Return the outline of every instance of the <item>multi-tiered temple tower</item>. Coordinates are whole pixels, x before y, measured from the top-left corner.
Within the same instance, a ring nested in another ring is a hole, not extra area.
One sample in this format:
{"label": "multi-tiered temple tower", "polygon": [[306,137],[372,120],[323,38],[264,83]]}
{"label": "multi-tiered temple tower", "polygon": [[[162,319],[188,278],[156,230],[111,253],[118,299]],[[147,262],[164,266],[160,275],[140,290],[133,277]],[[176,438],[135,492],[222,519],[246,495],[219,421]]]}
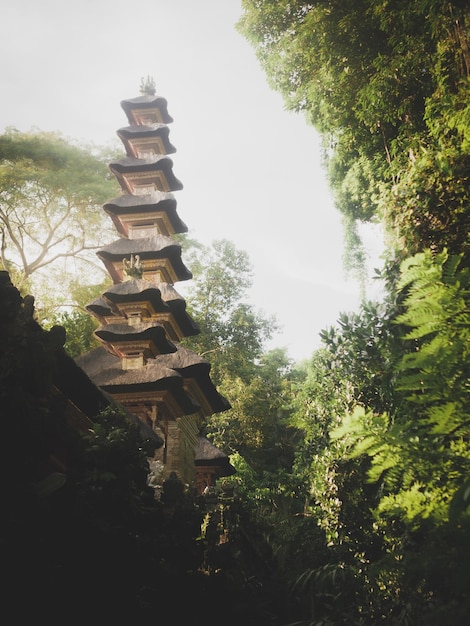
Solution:
{"label": "multi-tiered temple tower", "polygon": [[196,485],[195,448],[201,449],[199,433],[204,420],[209,415],[229,409],[231,404],[215,389],[210,377],[210,363],[179,344],[182,338],[198,334],[199,330],[187,312],[185,300],[176,291],[174,284],[192,278],[192,274],[183,262],[181,245],[171,236],[188,230],[178,215],[173,193],[183,187],[173,173],[173,162],[168,156],[176,151],[169,140],[168,124],[173,121],[168,113],[166,100],[155,95],[155,90],[148,85],[142,96],[120,102],[130,125],[117,131],[126,152],[125,158],[109,164],[121,187],[122,194],[104,205],[104,209],[111,218],[120,238],[97,252],[114,284],[86,308],[101,323],[95,333],[102,346],[80,357],[76,361],[94,382],[147,424],[162,438],[163,444],[154,457],[162,469],[161,481],[174,471],[183,482]]}

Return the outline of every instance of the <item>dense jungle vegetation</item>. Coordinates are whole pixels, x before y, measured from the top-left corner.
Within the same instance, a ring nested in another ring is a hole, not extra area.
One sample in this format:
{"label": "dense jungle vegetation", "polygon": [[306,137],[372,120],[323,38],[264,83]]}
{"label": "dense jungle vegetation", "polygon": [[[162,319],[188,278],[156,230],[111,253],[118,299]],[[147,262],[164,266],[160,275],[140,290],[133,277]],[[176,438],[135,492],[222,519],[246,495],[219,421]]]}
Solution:
{"label": "dense jungle vegetation", "polygon": [[[344,313],[321,333],[322,344],[306,363],[292,364],[282,350],[265,351],[263,345],[275,328],[275,320],[262,318],[245,301],[251,278],[249,259],[229,241],[219,241],[207,248],[185,241],[187,262],[196,276],[187,306],[203,332],[185,343],[211,362],[213,382],[232,404],[232,410],[210,417],[205,434],[229,456],[238,473],[220,484],[218,500],[209,502],[169,479],[158,502],[147,484],[146,447],[135,427],[116,411],[101,412],[89,437],[67,432],[72,469],[65,485],[47,494],[35,475],[62,423],[63,409],[51,387],[59,351],[51,326],[59,323],[67,329],[66,349],[72,356],[90,347],[80,339],[90,328],[80,310],[64,315],[45,311],[43,328],[28,313],[30,300],[22,298],[3,273],[0,282],[0,386],[3,510],[1,532],[4,606],[14,609],[19,622],[28,615],[64,621],[169,621],[175,623],[284,626],[467,625],[470,612],[470,248],[470,10],[466,1],[389,0],[242,0],[243,14],[236,28],[252,43],[271,85],[285,96],[286,107],[304,113],[323,138],[325,164],[338,209],[343,213],[350,266],[360,268],[362,253],[356,225],[367,220],[381,224],[386,234],[386,259],[378,272],[387,289],[382,302],[365,301],[357,313]],[[87,191],[78,180],[64,203],[64,188],[39,175],[64,163],[57,138],[37,142],[12,132],[0,141],[0,215],[3,267],[13,276],[32,280],[26,261],[11,253],[15,209],[32,190],[30,210],[48,188],[56,208],[77,206],[71,214],[76,224],[91,192],[97,203],[108,190],[99,158],[96,162],[97,188]],[[78,305],[90,300],[91,292],[70,288]],[[69,159],[85,157],[66,148]]]}

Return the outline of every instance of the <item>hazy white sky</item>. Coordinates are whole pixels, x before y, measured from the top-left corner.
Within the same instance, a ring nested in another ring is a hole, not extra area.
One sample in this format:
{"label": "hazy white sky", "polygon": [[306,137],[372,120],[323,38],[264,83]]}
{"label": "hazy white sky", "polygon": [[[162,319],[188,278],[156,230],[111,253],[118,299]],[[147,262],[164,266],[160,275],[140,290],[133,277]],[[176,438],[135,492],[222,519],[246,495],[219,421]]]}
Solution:
{"label": "hazy white sky", "polygon": [[[81,0],[80,4],[54,0],[4,0],[2,7],[0,50],[0,132],[10,125],[24,131],[32,129],[58,131],[70,138],[102,145],[116,141],[116,130],[128,124],[119,101],[139,95],[140,78],[150,75],[156,80],[158,95],[165,97],[174,122],[170,127],[170,141],[178,151],[172,156],[174,173],[185,188],[175,193],[178,214],[188,227],[190,236],[204,243],[223,238],[233,241],[237,248],[247,251],[256,274],[250,301],[257,310],[276,317],[283,328],[268,347],[286,347],[294,360],[307,358],[319,344],[318,331],[335,323],[340,311],[358,310],[359,286],[345,276],[342,264],[343,236],[340,216],[334,207],[323,171],[317,135],[301,115],[285,112],[281,96],[269,88],[251,45],[234,29],[241,12],[240,0],[142,0],[135,2],[120,0]],[[370,247],[373,257],[381,245],[371,237]]]}

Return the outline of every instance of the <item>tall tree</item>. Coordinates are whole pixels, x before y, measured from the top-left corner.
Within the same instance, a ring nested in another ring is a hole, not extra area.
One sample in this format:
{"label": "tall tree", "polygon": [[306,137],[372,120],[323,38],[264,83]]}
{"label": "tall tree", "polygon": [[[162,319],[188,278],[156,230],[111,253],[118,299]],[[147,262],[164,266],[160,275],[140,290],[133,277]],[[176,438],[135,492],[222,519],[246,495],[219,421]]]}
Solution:
{"label": "tall tree", "polygon": [[[470,14],[468,2],[428,0],[385,2],[381,0],[333,0],[297,1],[244,0],[239,28],[254,45],[272,86],[282,92],[288,107],[303,112],[323,136],[326,163],[337,206],[344,215],[354,243],[357,221],[381,220],[386,229],[389,260],[383,273],[389,293],[383,305],[364,304],[358,314],[341,314],[337,328],[322,333],[324,347],[311,360],[305,381],[299,383],[294,399],[295,412],[291,422],[303,434],[294,469],[308,499],[306,509],[326,531],[329,547],[326,566],[306,557],[294,587],[300,595],[305,623],[387,623],[464,624],[469,605],[467,564],[468,560],[468,304],[470,133],[469,79],[470,75]],[[305,543],[303,553],[318,551],[318,544]],[[398,269],[407,256],[401,277]]]}
{"label": "tall tree", "polygon": [[117,193],[116,184],[107,173],[107,165],[90,150],[70,143],[58,134],[41,132],[23,133],[11,129],[0,137],[0,215],[1,263],[10,273],[18,286],[30,289],[32,278],[37,283],[42,279],[49,288],[52,283],[57,291],[65,282],[64,268],[75,270],[69,273],[83,272],[87,264],[95,262],[94,251],[103,244],[108,221],[102,209],[102,203]]}
{"label": "tall tree", "polygon": [[188,309],[201,330],[200,335],[185,340],[185,344],[212,363],[212,378],[218,385],[224,376],[240,376],[243,380],[248,380],[257,359],[261,356],[266,341],[270,339],[276,328],[275,318],[266,318],[244,301],[252,282],[252,269],[247,253],[237,249],[233,242],[226,240],[213,241],[210,247],[192,243],[186,252],[187,262],[193,272],[194,280],[187,293]]}
{"label": "tall tree", "polygon": [[396,320],[409,328],[403,340],[411,344],[412,349],[395,363],[396,377],[395,389],[402,401],[395,409],[391,403],[386,414],[365,404],[348,418],[337,432],[336,437],[344,437],[354,443],[354,455],[367,454],[373,459],[369,475],[372,480],[384,479],[384,489],[380,509],[385,512],[396,514],[401,511],[402,518],[411,523],[424,518],[433,519],[438,523],[449,518],[449,505],[453,496],[462,488],[460,505],[466,508],[470,500],[465,494],[470,466],[469,434],[470,412],[469,379],[470,321],[470,270],[461,264],[461,257],[449,256],[447,251],[433,257],[429,250],[404,262],[400,287],[406,291],[405,310]]}
{"label": "tall tree", "polygon": [[405,310],[395,321],[408,327],[404,339],[412,348],[395,363],[395,394],[402,400],[383,413],[359,404],[330,435],[334,441],[342,443],[344,462],[361,462],[367,471],[362,482],[379,496],[373,506],[374,522],[369,525],[368,534],[383,538],[382,556],[369,566],[377,585],[376,590],[383,610],[397,611],[399,605],[410,623],[441,624],[446,621],[464,625],[470,607],[468,565],[470,547],[467,539],[470,520],[469,475],[470,462],[469,431],[469,346],[470,320],[469,313],[469,267],[462,264],[462,256],[450,255],[445,251],[435,256],[428,250],[404,262],[399,287],[405,291]]}
{"label": "tall tree", "polygon": [[244,12],[237,26],[254,46],[271,85],[283,94],[288,108],[303,112],[323,137],[326,163],[337,206],[345,216],[353,237],[355,220],[383,219],[389,236],[400,251],[412,254],[419,250],[422,240],[429,247],[459,252],[459,246],[468,246],[468,239],[462,240],[462,233],[468,233],[470,220],[466,196],[470,156],[469,145],[470,10],[467,2],[431,0],[384,2],[380,0],[317,0],[313,2],[298,1],[242,0]]}
{"label": "tall tree", "polygon": [[252,280],[252,270],[247,253],[237,249],[232,242],[225,240],[213,241],[210,248],[192,245],[186,253],[195,277],[187,296],[188,309],[202,331],[198,336],[184,340],[185,344],[212,363],[211,377],[218,388],[231,402],[232,410],[212,416],[206,427],[208,436],[228,454],[240,453],[253,468],[260,471],[290,466],[292,458],[292,447],[286,432],[289,380],[292,364],[283,350],[265,352],[264,345],[276,328],[275,318],[264,318],[245,302]]}

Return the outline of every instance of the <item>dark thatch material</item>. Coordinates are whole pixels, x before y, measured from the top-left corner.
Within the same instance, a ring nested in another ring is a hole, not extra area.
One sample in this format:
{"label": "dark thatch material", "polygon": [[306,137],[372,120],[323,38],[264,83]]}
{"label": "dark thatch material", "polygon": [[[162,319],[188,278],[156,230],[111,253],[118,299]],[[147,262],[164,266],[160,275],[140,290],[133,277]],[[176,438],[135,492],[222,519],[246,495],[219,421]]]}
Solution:
{"label": "dark thatch material", "polygon": [[167,366],[178,371],[182,371],[192,367],[197,366],[205,371],[209,372],[211,368],[210,363],[202,357],[196,353],[183,346],[179,345],[177,347],[177,351],[171,355],[162,355],[158,360]]}
{"label": "dark thatch material", "polygon": [[161,364],[160,361],[150,360],[148,364],[140,368],[133,370],[123,370],[121,364],[121,360],[117,357],[108,353],[104,348],[98,347],[76,358],[76,362],[99,387],[105,387],[116,385],[145,385],[151,383],[158,383],[160,389],[163,388],[162,381],[169,380],[177,380],[177,384],[182,384],[182,376],[175,371]]}
{"label": "dark thatch material", "polygon": [[158,287],[153,283],[144,279],[132,279],[114,285],[107,289],[104,294],[86,305],[86,309],[102,323],[106,323],[104,319],[115,315],[120,316],[119,303],[132,304],[144,301],[149,302],[155,313],[170,313],[178,325],[184,337],[195,336],[201,331],[186,310],[186,301],[176,290],[173,285],[166,283],[158,283]]}
{"label": "dark thatch material", "polygon": [[110,208],[116,213],[125,212],[130,208],[137,208],[140,212],[145,208],[147,208],[153,212],[157,209],[164,208],[176,208],[177,204],[176,198],[174,197],[173,193],[155,190],[153,193],[140,196],[136,196],[132,194],[123,194],[110,200],[103,205],[105,209]]}
{"label": "dark thatch material", "polygon": [[[119,391],[129,391],[133,386],[137,392],[139,387],[145,389],[183,391],[184,380],[194,380],[214,414],[232,408],[227,399],[218,392],[210,377],[210,364],[197,354],[177,344],[176,352],[160,355],[155,359],[149,359],[143,367],[137,369],[123,370],[119,358],[110,354],[103,348],[98,348],[78,357],[77,362],[95,384],[111,393]],[[202,408],[197,401],[193,398],[192,409],[185,414],[191,414]],[[180,402],[184,404],[183,397]]]}
{"label": "dark thatch material", "polygon": [[125,157],[109,164],[110,169],[114,171],[115,170],[120,173],[135,172],[147,171],[168,170],[173,166],[173,160],[165,155],[153,155],[152,157],[146,158]]}
{"label": "dark thatch material", "polygon": [[122,232],[122,225],[118,224],[120,215],[131,215],[134,210],[140,214],[147,214],[151,217],[160,212],[166,214],[175,234],[188,232],[188,227],[179,217],[176,210],[177,203],[172,193],[166,192],[154,191],[153,193],[141,196],[126,193],[109,201],[103,205],[104,210],[112,217],[115,224],[119,231]]}
{"label": "dark thatch material", "polygon": [[195,380],[211,407],[212,412],[216,413],[225,411],[231,408],[229,401],[218,392],[210,377],[210,371],[211,367],[210,363],[197,354],[186,348],[177,344],[177,351],[171,354],[159,355],[158,362],[178,372],[185,378]]}
{"label": "dark thatch material", "polygon": [[159,234],[149,238],[131,239],[120,239],[104,247],[97,252],[97,256],[104,262],[121,262],[124,257],[129,257],[132,255],[139,255],[141,260],[162,259],[169,259],[178,280],[182,281],[192,279],[192,274],[182,261],[181,256],[182,254],[181,245],[171,238]]}
{"label": "dark thatch material", "polygon": [[112,310],[107,300],[100,296],[85,306],[85,309],[95,317],[101,320],[105,317],[112,315]]}
{"label": "dark thatch material", "polygon": [[227,455],[218,448],[211,443],[207,438],[203,437],[198,437],[195,452],[195,461],[198,462],[202,461],[207,463],[212,461],[217,463],[224,459],[228,459]]}
{"label": "dark thatch material", "polygon": [[163,258],[170,254],[181,257],[181,245],[173,239],[169,237],[159,234],[157,234],[151,237],[132,239],[121,238],[100,249],[97,254],[101,257],[111,258],[115,257],[119,259],[126,255],[135,254],[140,254],[142,258]]}
{"label": "dark thatch material", "polygon": [[105,349],[100,347],[86,353],[76,359],[77,364],[83,369],[95,384],[112,395],[116,393],[147,391],[171,391],[181,410],[181,415],[189,415],[198,411],[200,407],[183,389],[184,379],[178,372],[167,367],[160,362],[161,356],[156,359],[149,359],[146,365],[137,369],[123,370],[119,358],[108,353]]}
{"label": "dark thatch material", "polygon": [[[186,301],[176,290],[173,286],[164,282],[158,283],[158,287],[153,283],[144,279],[133,279],[111,286],[103,295],[103,300],[119,307],[119,303],[134,303],[144,300],[149,302],[153,308],[155,312],[167,312],[171,313],[185,337],[194,336],[200,333],[200,330],[190,316],[186,311]],[[96,302],[95,308],[102,306],[102,302]]]}
{"label": "dark thatch material", "polygon": [[163,444],[163,440],[145,423],[119,403],[108,393],[96,385],[78,363],[63,350],[57,350],[55,355],[56,359],[56,365],[54,377],[54,383],[57,389],[85,415],[94,423],[100,412],[108,408],[114,408],[120,412],[132,423],[136,425],[142,438],[152,440],[159,449]]}
{"label": "dark thatch material", "polygon": [[164,147],[164,154],[176,153],[176,149],[169,140],[169,128],[164,124],[156,124],[152,126],[141,126],[133,125],[128,127],[122,128],[117,131],[117,135],[121,140],[126,148],[127,156],[133,156],[133,151],[132,153],[130,144],[134,138],[159,138]]}
{"label": "dark thatch material", "polygon": [[131,125],[135,123],[135,119],[132,112],[137,109],[141,110],[150,109],[158,109],[161,117],[161,123],[168,124],[173,122],[173,118],[168,114],[167,105],[167,100],[161,96],[143,95],[138,97],[121,101],[121,107],[125,112],[129,122]]}
{"label": "dark thatch material", "polygon": [[150,303],[155,311],[170,312],[168,304],[163,300],[160,287],[161,283],[157,286],[149,281],[144,279],[131,279],[114,285],[107,289],[103,294],[103,299],[109,303],[117,304],[122,303],[133,303],[142,301],[146,301]]}
{"label": "dark thatch material", "polygon": [[117,346],[126,342],[130,342],[135,343],[141,341],[151,341],[154,345],[158,354],[162,354],[176,352],[176,345],[168,339],[164,328],[159,324],[153,323],[142,323],[137,325],[113,324],[109,324],[95,331],[95,335],[102,341]]}
{"label": "dark thatch material", "polygon": [[215,446],[205,437],[198,437],[195,453],[195,467],[218,467],[217,478],[234,475],[236,473],[236,469],[231,464],[227,455]]}
{"label": "dark thatch material", "polygon": [[109,168],[123,187],[122,178],[129,174],[136,173],[163,172],[168,183],[169,187],[169,191],[175,191],[183,189],[183,185],[175,176],[173,172],[173,161],[168,157],[164,155],[158,155],[147,159],[140,159],[132,157],[128,157],[109,164]]}

